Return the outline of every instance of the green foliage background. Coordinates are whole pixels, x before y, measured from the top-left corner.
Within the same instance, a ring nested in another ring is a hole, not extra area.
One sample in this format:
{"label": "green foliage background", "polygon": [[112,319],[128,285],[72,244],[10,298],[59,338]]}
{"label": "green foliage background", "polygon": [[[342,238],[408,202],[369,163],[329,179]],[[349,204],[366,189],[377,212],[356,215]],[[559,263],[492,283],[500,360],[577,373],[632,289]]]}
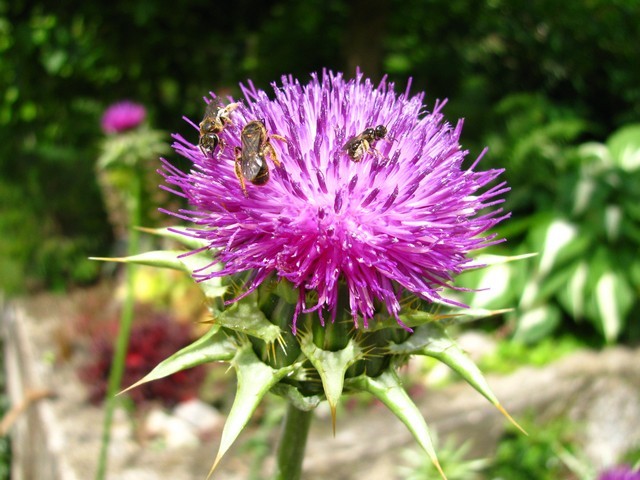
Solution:
{"label": "green foliage background", "polygon": [[[513,192],[506,202],[516,221],[554,208],[575,163],[570,160],[573,147],[588,141],[604,142],[616,129],[640,118],[640,64],[637,60],[637,46],[640,42],[640,0],[584,0],[527,2],[523,0],[370,0],[307,0],[241,0],[234,2],[144,0],[103,2],[0,0],[0,288],[11,293],[36,288],[62,289],[96,280],[99,265],[87,262],[86,257],[111,251],[113,241],[95,181],[94,167],[103,135],[99,127],[100,116],[107,105],[127,97],[147,106],[152,126],[167,132],[190,132],[181,116],[197,119],[202,113],[202,98],[209,90],[236,95],[238,82],[250,78],[263,89],[286,73],[305,80],[310,72],[326,68],[353,74],[357,65],[375,81],[385,72],[402,86],[412,76],[414,91],[427,91],[427,105],[448,97],[447,118],[465,117],[464,143],[474,158],[486,144],[491,148],[484,165],[504,167]],[[515,251],[533,226],[504,232]],[[625,245],[632,255],[637,253],[637,242]]]}

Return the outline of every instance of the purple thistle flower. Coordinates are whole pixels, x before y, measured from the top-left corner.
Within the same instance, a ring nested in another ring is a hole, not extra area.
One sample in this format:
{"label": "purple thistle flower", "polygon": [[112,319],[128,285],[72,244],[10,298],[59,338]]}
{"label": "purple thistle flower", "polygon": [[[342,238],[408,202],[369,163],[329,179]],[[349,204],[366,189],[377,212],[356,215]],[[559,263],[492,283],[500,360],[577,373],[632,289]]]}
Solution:
{"label": "purple thistle flower", "polygon": [[105,111],[101,120],[101,126],[103,131],[108,134],[119,133],[132,129],[140,125],[144,120],[146,116],[146,110],[144,106],[138,103],[127,101],[122,101],[109,106]]}
{"label": "purple thistle flower", "polygon": [[[231,123],[219,135],[226,147],[212,156],[205,156],[198,147],[179,135],[175,135],[174,150],[194,163],[190,173],[182,172],[163,159],[163,174],[168,184],[178,187],[171,191],[186,198],[192,208],[173,214],[196,225],[191,235],[205,240],[216,254],[211,266],[220,261],[223,269],[206,268],[194,274],[199,280],[251,271],[244,297],[271,275],[288,281],[300,292],[292,324],[294,334],[299,313],[316,311],[324,325],[323,312],[328,311],[332,322],[336,318],[340,284],[344,281],[349,293],[348,305],[355,324],[361,317],[365,328],[381,303],[399,323],[400,297],[406,290],[427,301],[456,303],[441,296],[442,289],[450,286],[453,276],[473,266],[467,253],[499,241],[485,232],[507,216],[492,207],[504,201],[498,197],[508,190],[503,182],[481,193],[503,170],[475,171],[479,158],[467,170],[461,167],[467,152],[459,147],[462,120],[454,127],[444,121],[441,102],[429,113],[423,105],[424,94],[409,96],[409,84],[404,93],[394,93],[394,85],[383,79],[377,87],[360,75],[348,82],[342,75],[325,72],[305,86],[290,77],[283,77],[273,100],[251,83],[241,87],[246,100],[233,112]],[[258,186],[247,182],[247,197],[243,194],[234,169],[234,147],[241,147],[240,134],[245,123],[263,118],[268,133],[283,136],[287,141],[271,140],[282,164],[278,168],[267,158],[272,175],[268,183]],[[371,143],[372,148],[355,163],[343,148],[350,138],[377,124],[387,127],[387,137]],[[310,301],[309,292],[317,292]]]}
{"label": "purple thistle flower", "polygon": [[632,468],[627,465],[617,466],[602,472],[598,478],[598,480],[640,480],[640,470],[632,470]]}

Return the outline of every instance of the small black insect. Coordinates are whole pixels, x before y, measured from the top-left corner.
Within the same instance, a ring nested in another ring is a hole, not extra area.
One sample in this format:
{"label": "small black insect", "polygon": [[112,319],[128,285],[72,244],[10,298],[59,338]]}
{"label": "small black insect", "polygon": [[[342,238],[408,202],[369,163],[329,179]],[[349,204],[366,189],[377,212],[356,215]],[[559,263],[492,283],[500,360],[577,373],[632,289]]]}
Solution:
{"label": "small black insect", "polygon": [[360,162],[365,153],[366,153],[373,148],[373,142],[384,138],[387,134],[387,128],[383,125],[379,125],[374,128],[372,127],[367,128],[361,133],[349,139],[342,148],[354,162]]}
{"label": "small black insect", "polygon": [[234,103],[224,106],[218,102],[210,102],[206,108],[204,118],[199,124],[200,134],[198,145],[202,153],[206,156],[213,155],[217,147],[220,146],[220,153],[224,150],[225,142],[217,135],[222,132],[226,125],[231,123],[229,114],[238,107],[240,103]]}
{"label": "small black insect", "polygon": [[255,185],[265,185],[269,179],[269,169],[266,160],[267,153],[275,165],[279,167],[281,164],[278,158],[277,154],[270,141],[271,138],[287,142],[285,138],[279,135],[273,134],[268,134],[263,120],[255,120],[248,123],[243,129],[241,135],[241,139],[242,147],[235,147],[235,172],[240,182],[241,187],[245,196],[247,196],[246,181],[250,182]]}

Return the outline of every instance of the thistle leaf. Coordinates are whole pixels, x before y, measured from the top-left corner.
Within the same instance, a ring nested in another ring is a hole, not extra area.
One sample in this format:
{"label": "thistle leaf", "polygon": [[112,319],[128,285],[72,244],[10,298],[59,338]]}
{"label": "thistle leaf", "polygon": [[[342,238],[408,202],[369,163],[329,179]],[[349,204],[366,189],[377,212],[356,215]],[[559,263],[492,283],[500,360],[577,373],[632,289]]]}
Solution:
{"label": "thistle leaf", "polygon": [[[188,253],[178,250],[157,250],[127,257],[113,258],[90,257],[95,260],[131,263],[162,268],[168,268],[182,271],[192,275],[196,272],[205,268],[213,272],[222,268],[215,264],[212,253],[206,249],[206,242],[188,235],[189,229],[176,227],[157,229],[151,229],[139,227],[139,230],[152,234],[175,240],[192,249],[204,249],[197,253]],[[213,277],[197,283],[207,298],[217,298],[222,296],[226,293],[227,287],[222,285],[221,278]]]}
{"label": "thistle leaf", "polygon": [[235,353],[237,346],[221,331],[219,325],[214,325],[207,333],[190,345],[182,349],[160,363],[148,374],[140,380],[124,390],[120,394],[124,393],[142,384],[168,376],[174,373],[206,363],[221,361],[228,361],[232,359]]}
{"label": "thistle leaf", "polygon": [[[116,257],[112,258],[98,257],[89,257],[93,260],[107,261],[136,264],[161,268],[167,268],[182,271],[192,275],[196,272],[210,266],[213,262],[211,255],[208,251],[192,254],[187,254],[183,251],[175,250],[157,250],[126,257]],[[226,293],[227,287],[222,285],[222,279],[217,277],[213,277],[197,283],[207,298],[217,298],[222,296]],[[214,265],[209,271],[214,271],[221,267]]]}
{"label": "thistle leaf", "polygon": [[400,380],[394,370],[388,370],[375,378],[364,375],[348,380],[349,385],[372,394],[380,400],[405,424],[419,444],[427,454],[443,479],[447,479],[438,461],[430,435],[429,429],[420,411],[403,388]]}
{"label": "thistle leaf", "polygon": [[187,271],[184,264],[176,257],[184,252],[172,250],[157,250],[126,257],[115,257],[111,258],[101,257],[90,257],[91,260],[125,263],[129,263],[162,268],[166,268],[183,271]]}
{"label": "thistle leaf", "polygon": [[199,238],[194,237],[191,233],[191,229],[185,227],[153,228],[138,227],[137,229],[143,232],[154,235],[173,240],[185,246],[190,249],[195,250],[206,247],[208,242]]}
{"label": "thistle leaf", "polygon": [[501,265],[506,263],[518,261],[533,257],[539,254],[536,252],[510,256],[504,255],[484,254],[476,256],[473,260],[473,264],[469,265],[468,268],[484,268],[490,266],[497,265]]}
{"label": "thistle leaf", "polygon": [[[181,253],[179,260],[184,266],[184,270],[192,275],[197,272],[206,268],[210,272],[214,272],[222,268],[220,264],[215,264],[210,252],[206,250],[199,253],[191,254],[187,254]],[[206,297],[210,299],[222,297],[227,292],[227,287],[223,285],[221,277],[212,277],[205,280],[198,281],[197,284],[200,288]]]}
{"label": "thistle leaf", "polygon": [[248,343],[240,347],[231,363],[237,371],[237,390],[235,399],[226,421],[223,431],[220,446],[216,458],[206,479],[210,478],[221,459],[231,446],[246,425],[262,399],[266,393],[284,377],[299,366],[295,364],[277,370],[268,366],[257,358],[250,343]]}
{"label": "thistle leaf", "polygon": [[451,309],[448,313],[438,315],[439,319],[452,319],[457,324],[469,323],[474,321],[480,319],[511,312],[515,309],[510,308],[502,309],[469,308],[463,308],[457,309]]}

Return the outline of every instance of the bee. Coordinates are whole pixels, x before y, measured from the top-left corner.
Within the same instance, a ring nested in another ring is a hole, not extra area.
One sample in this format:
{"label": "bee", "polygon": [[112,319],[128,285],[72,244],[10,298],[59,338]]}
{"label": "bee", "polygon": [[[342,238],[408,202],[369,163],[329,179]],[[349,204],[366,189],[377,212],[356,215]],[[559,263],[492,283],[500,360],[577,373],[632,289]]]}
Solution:
{"label": "bee", "polygon": [[367,128],[361,133],[349,139],[342,148],[354,162],[358,162],[362,160],[363,155],[373,148],[372,145],[373,142],[384,138],[387,134],[387,128],[383,125],[379,125],[374,128],[372,127]]}
{"label": "bee", "polygon": [[206,156],[213,155],[217,147],[220,146],[220,153],[224,150],[225,142],[218,135],[228,124],[232,123],[229,114],[239,106],[239,103],[234,103],[224,106],[217,101],[208,103],[206,108],[204,117],[199,126],[200,135],[198,145],[202,153]]}
{"label": "bee", "polygon": [[281,165],[276,152],[270,141],[271,138],[287,142],[285,138],[279,135],[273,134],[268,134],[265,125],[264,120],[255,120],[248,123],[243,129],[241,135],[241,141],[242,147],[235,147],[235,172],[240,182],[241,187],[245,196],[249,196],[246,189],[246,180],[255,185],[265,185],[269,179],[269,169],[266,160],[267,153],[273,162],[278,167]]}

